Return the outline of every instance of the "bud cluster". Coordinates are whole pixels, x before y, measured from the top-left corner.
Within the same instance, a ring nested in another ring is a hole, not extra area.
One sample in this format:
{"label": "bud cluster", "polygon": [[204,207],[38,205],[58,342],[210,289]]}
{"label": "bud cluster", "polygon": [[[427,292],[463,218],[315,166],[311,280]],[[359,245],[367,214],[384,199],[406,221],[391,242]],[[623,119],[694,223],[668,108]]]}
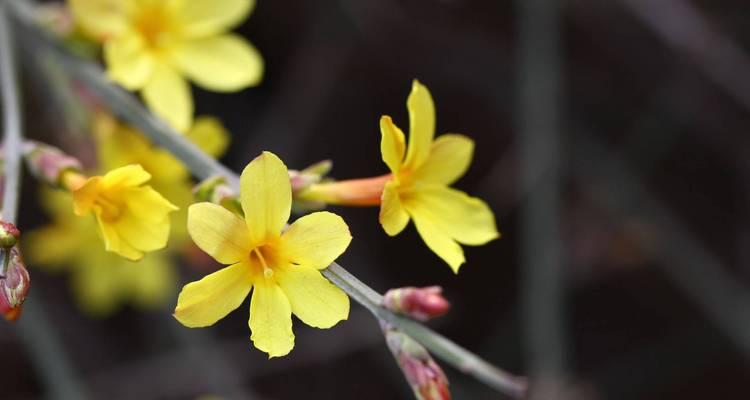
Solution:
{"label": "bud cluster", "polygon": [[234,190],[226,183],[226,179],[220,176],[216,176],[203,180],[194,187],[193,194],[196,202],[209,202],[220,205],[240,215],[243,213],[238,197]]}

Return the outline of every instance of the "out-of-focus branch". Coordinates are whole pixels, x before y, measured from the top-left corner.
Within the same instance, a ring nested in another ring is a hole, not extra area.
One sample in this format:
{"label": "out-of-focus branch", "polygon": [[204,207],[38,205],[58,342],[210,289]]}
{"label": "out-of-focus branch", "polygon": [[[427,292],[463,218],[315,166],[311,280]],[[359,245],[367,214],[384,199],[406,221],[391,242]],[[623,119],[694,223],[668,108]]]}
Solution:
{"label": "out-of-focus branch", "polygon": [[661,261],[659,265],[670,279],[692,299],[703,312],[746,356],[750,358],[750,318],[746,312],[750,307],[750,295],[745,287],[726,273],[724,267],[678,219],[647,190],[636,175],[613,153],[586,134],[579,134],[575,140],[574,175],[593,187],[597,199],[619,214],[630,217],[637,216],[651,222],[658,231],[658,244],[642,243]]}
{"label": "out-of-focus branch", "polygon": [[[5,222],[16,223],[18,202],[20,194],[20,182],[22,147],[21,107],[18,85],[18,78],[13,36],[7,12],[8,6],[12,0],[2,0],[0,4],[0,91],[2,101],[3,129],[4,186],[3,188],[2,217]],[[56,336],[45,315],[39,299],[32,298],[24,304],[23,316],[17,324],[19,338],[28,350],[36,368],[40,371],[51,398],[84,399],[85,395]]]}
{"label": "out-of-focus branch", "polygon": [[750,57],[729,38],[712,28],[710,24],[695,7],[685,0],[620,0],[622,4],[660,37],[664,42],[684,53],[694,61],[711,80],[748,111],[750,111]]}
{"label": "out-of-focus branch", "polygon": [[[28,1],[14,1],[12,11],[24,28],[24,32],[35,45],[55,56],[65,70],[72,76],[84,84],[119,116],[123,120],[141,131],[154,142],[169,151],[186,165],[195,176],[203,179],[214,176],[223,176],[234,190],[239,191],[239,176],[203,152],[145,109],[134,96],[115,86],[107,80],[99,67],[75,56],[64,49],[51,37],[41,30],[34,19],[33,12]],[[372,312],[375,316],[398,328],[418,341],[438,357],[465,373],[470,374],[494,389],[515,398],[524,397],[526,390],[525,380],[501,370],[439,334],[412,320],[396,315],[380,306],[382,296],[356,278],[339,265],[335,263],[323,271],[324,275],[343,290],[352,298]]]}
{"label": "out-of-focus branch", "polygon": [[565,372],[564,275],[560,230],[561,162],[560,116],[561,76],[560,2],[543,0],[520,0],[516,2],[519,12],[518,103],[520,119],[517,130],[520,135],[522,190],[528,193],[528,201],[522,210],[522,246],[523,296],[526,344],[525,349],[530,372],[532,398],[545,399],[559,399],[565,385]]}

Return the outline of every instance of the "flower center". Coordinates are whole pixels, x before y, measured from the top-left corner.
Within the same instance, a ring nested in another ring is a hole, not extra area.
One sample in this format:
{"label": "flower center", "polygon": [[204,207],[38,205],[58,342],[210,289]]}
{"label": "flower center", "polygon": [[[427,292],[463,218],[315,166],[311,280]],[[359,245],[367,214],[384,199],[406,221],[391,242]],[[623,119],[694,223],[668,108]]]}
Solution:
{"label": "flower center", "polygon": [[273,278],[274,272],[272,268],[277,258],[274,251],[268,246],[259,246],[251,250],[249,256],[252,265],[256,270],[256,272],[261,273],[266,279]]}
{"label": "flower center", "polygon": [[148,47],[154,50],[165,48],[171,41],[172,43],[177,35],[176,25],[173,17],[165,5],[155,5],[144,9],[135,17],[135,26],[137,30],[145,40]]}
{"label": "flower center", "polygon": [[108,222],[112,222],[117,220],[120,216],[123,205],[121,202],[114,199],[109,198],[103,194],[99,194],[94,201],[94,204],[100,207],[102,211],[101,217],[104,221]]}

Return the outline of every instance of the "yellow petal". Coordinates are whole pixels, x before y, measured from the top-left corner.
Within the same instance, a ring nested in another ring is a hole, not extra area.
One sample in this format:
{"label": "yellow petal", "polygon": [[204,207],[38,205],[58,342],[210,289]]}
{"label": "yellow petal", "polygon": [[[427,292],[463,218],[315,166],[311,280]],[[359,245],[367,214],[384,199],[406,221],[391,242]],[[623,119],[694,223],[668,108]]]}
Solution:
{"label": "yellow petal", "polygon": [[225,264],[235,263],[247,257],[250,247],[250,241],[247,228],[243,220],[219,205],[205,202],[191,205],[188,210],[188,230],[195,243],[203,250],[219,262]]}
{"label": "yellow petal", "polygon": [[[119,281],[117,273],[113,273],[112,265],[102,263],[111,259],[101,256],[95,257],[87,257],[72,271],[70,284],[75,299],[79,307],[87,314],[94,317],[103,317],[111,314],[116,310],[122,299],[118,286]],[[125,261],[113,255],[114,261],[118,263]]]}
{"label": "yellow petal", "polygon": [[413,173],[413,180],[447,185],[451,184],[464,175],[470,164],[473,156],[474,142],[466,136],[457,134],[446,134],[440,136],[433,142],[429,156],[425,162]]}
{"label": "yellow petal", "polygon": [[416,80],[414,80],[412,90],[407,100],[407,106],[409,114],[410,123],[409,136],[409,142],[406,159],[404,163],[405,167],[413,170],[417,168],[428,158],[435,130],[435,111],[433,101],[430,93],[428,89]]}
{"label": "yellow petal", "polygon": [[165,247],[168,239],[170,226],[170,221],[166,214],[163,214],[162,220],[156,223],[150,222],[137,217],[131,213],[125,213],[112,224],[112,226],[119,236],[120,240],[140,251],[145,252],[157,250]]}
{"label": "yellow petal", "polygon": [[[101,178],[101,182],[102,190],[108,190],[115,187],[136,186],[140,185],[148,181],[152,177],[149,173],[143,169],[143,167],[137,164],[133,164],[131,165],[123,166],[110,171]],[[92,182],[96,177],[88,179]]]}
{"label": "yellow petal", "polygon": [[390,236],[395,236],[405,228],[409,221],[409,216],[406,210],[403,206],[400,199],[396,184],[392,181],[385,184],[381,200],[381,207],[379,216],[379,220],[386,233]]}
{"label": "yellow petal", "polygon": [[179,17],[184,26],[184,34],[194,37],[198,37],[212,35],[224,32],[239,24],[247,18],[252,11],[255,5],[255,0],[185,0],[179,10]]}
{"label": "yellow petal", "polygon": [[210,326],[240,306],[251,290],[252,285],[249,265],[238,263],[208,275],[202,279],[185,285],[179,295],[174,317],[185,326],[192,328]]}
{"label": "yellow petal", "polygon": [[345,251],[351,241],[351,235],[347,225],[341,217],[329,212],[316,212],[297,219],[283,234],[281,243],[283,255],[292,262],[297,264],[301,264],[319,269],[323,269],[327,267]]}
{"label": "yellow petal", "polygon": [[383,160],[389,168],[394,174],[398,172],[404,159],[405,149],[405,138],[403,132],[393,122],[390,116],[382,116],[380,120],[381,140],[381,155]]}
{"label": "yellow petal", "polygon": [[176,287],[177,277],[175,267],[166,253],[153,253],[148,255],[136,265],[123,265],[123,273],[127,279],[124,279],[126,285],[123,289],[126,298],[139,307],[149,309],[153,309],[172,302]]}
{"label": "yellow petal", "polygon": [[126,34],[114,38],[105,42],[103,47],[104,57],[107,67],[107,74],[109,78],[120,84],[128,90],[136,90],[142,88],[150,78],[154,67],[154,60],[152,55],[148,50],[141,36],[136,34]]}
{"label": "yellow petal", "polygon": [[460,243],[468,245],[481,245],[499,237],[492,211],[482,200],[468,195],[460,191],[446,187],[434,185],[421,187],[418,192],[408,198],[406,206],[410,213],[418,212],[424,218],[428,218],[435,227],[441,230]]}
{"label": "yellow petal", "polygon": [[118,254],[123,257],[135,261],[140,259],[143,257],[144,253],[135,248],[122,238],[113,225],[104,220],[101,215],[101,211],[97,210],[95,213],[96,217],[105,245],[105,250]]}
{"label": "yellow petal", "polygon": [[291,265],[285,268],[277,270],[274,276],[290,302],[292,311],[301,321],[310,326],[324,329],[332,327],[339,322],[348,318],[350,305],[348,296],[339,288],[323,277],[319,271],[311,267],[299,265]]}
{"label": "yellow petal", "polygon": [[162,64],[155,64],[152,74],[142,90],[143,97],[150,110],[170,124],[175,129],[181,133],[187,131],[191,124],[193,113],[193,104],[192,97],[189,86],[183,77],[180,76],[172,67]]}
{"label": "yellow petal", "polygon": [[102,40],[122,32],[127,27],[127,17],[132,6],[131,2],[118,0],[67,0],[75,22],[86,34],[95,39]]}
{"label": "yellow petal", "polygon": [[262,78],[264,69],[263,60],[260,54],[253,46],[240,36],[227,34],[199,39],[186,42],[176,49],[173,55],[176,66],[182,73],[199,86],[209,90],[223,92],[230,92],[257,85]]}
{"label": "yellow petal", "polygon": [[196,145],[202,150],[213,157],[219,157],[224,154],[229,144],[230,136],[228,132],[218,118],[205,116],[201,116],[196,119],[193,125],[186,135],[186,138]]}
{"label": "yellow petal", "polygon": [[288,299],[282,290],[276,283],[263,281],[256,284],[251,300],[249,324],[251,331],[251,339],[256,348],[269,354],[269,358],[283,356],[289,353],[294,346],[294,335],[292,331],[291,307]]}
{"label": "yellow petal", "polygon": [[28,232],[24,232],[24,236],[21,242],[23,249],[23,256],[30,265],[35,266],[46,267],[50,270],[59,268],[79,252],[81,243],[80,238],[74,228],[68,224],[55,223]]}
{"label": "yellow petal", "polygon": [[274,153],[264,152],[259,156],[251,161],[241,174],[241,202],[250,234],[251,244],[258,245],[265,243],[271,239],[278,238],[282,229],[289,219],[291,208],[291,187],[287,168],[284,164]]}
{"label": "yellow petal", "polygon": [[133,214],[137,219],[141,220],[145,223],[152,223],[154,224],[161,223],[166,220],[168,221],[167,214],[177,210],[176,206],[172,204],[158,192],[149,186],[143,186],[139,187],[127,188],[121,191],[121,196],[125,201],[127,205],[127,212]]}
{"label": "yellow petal", "polygon": [[455,273],[458,273],[459,268],[465,261],[463,250],[458,243],[453,240],[448,233],[438,227],[431,215],[423,213],[419,210],[409,210],[413,219],[418,232],[429,248],[447,263]]}

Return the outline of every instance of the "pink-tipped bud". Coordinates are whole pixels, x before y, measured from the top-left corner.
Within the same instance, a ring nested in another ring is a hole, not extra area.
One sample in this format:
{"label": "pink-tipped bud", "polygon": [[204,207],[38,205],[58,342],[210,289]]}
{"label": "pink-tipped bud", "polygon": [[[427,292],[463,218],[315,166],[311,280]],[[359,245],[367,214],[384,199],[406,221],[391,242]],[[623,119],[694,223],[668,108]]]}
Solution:
{"label": "pink-tipped bud", "polygon": [[61,187],[63,174],[68,171],[80,171],[82,168],[80,161],[75,158],[64,153],[56,147],[50,146],[39,142],[29,141],[24,144],[24,156],[29,169],[33,176],[45,183],[57,187]]}
{"label": "pink-tipped bud", "polygon": [[3,257],[8,257],[7,264],[4,277],[0,277],[0,312],[7,320],[14,320],[18,318],[21,307],[26,298],[30,287],[30,277],[20,254],[16,247],[5,251]]}
{"label": "pink-tipped bud", "polygon": [[423,346],[409,336],[386,323],[380,323],[388,346],[394,356],[406,379],[418,400],[450,400],[451,396],[449,388],[449,383],[443,371]]}
{"label": "pink-tipped bud", "polygon": [[20,236],[20,232],[17,227],[13,224],[4,221],[0,221],[0,248],[9,249],[16,245]]}
{"label": "pink-tipped bud", "polygon": [[398,288],[387,291],[383,298],[383,306],[394,312],[405,315],[420,321],[425,321],[435,317],[444,315],[450,309],[450,304],[442,295],[442,288],[438,286],[423,287],[425,288],[409,287]]}

